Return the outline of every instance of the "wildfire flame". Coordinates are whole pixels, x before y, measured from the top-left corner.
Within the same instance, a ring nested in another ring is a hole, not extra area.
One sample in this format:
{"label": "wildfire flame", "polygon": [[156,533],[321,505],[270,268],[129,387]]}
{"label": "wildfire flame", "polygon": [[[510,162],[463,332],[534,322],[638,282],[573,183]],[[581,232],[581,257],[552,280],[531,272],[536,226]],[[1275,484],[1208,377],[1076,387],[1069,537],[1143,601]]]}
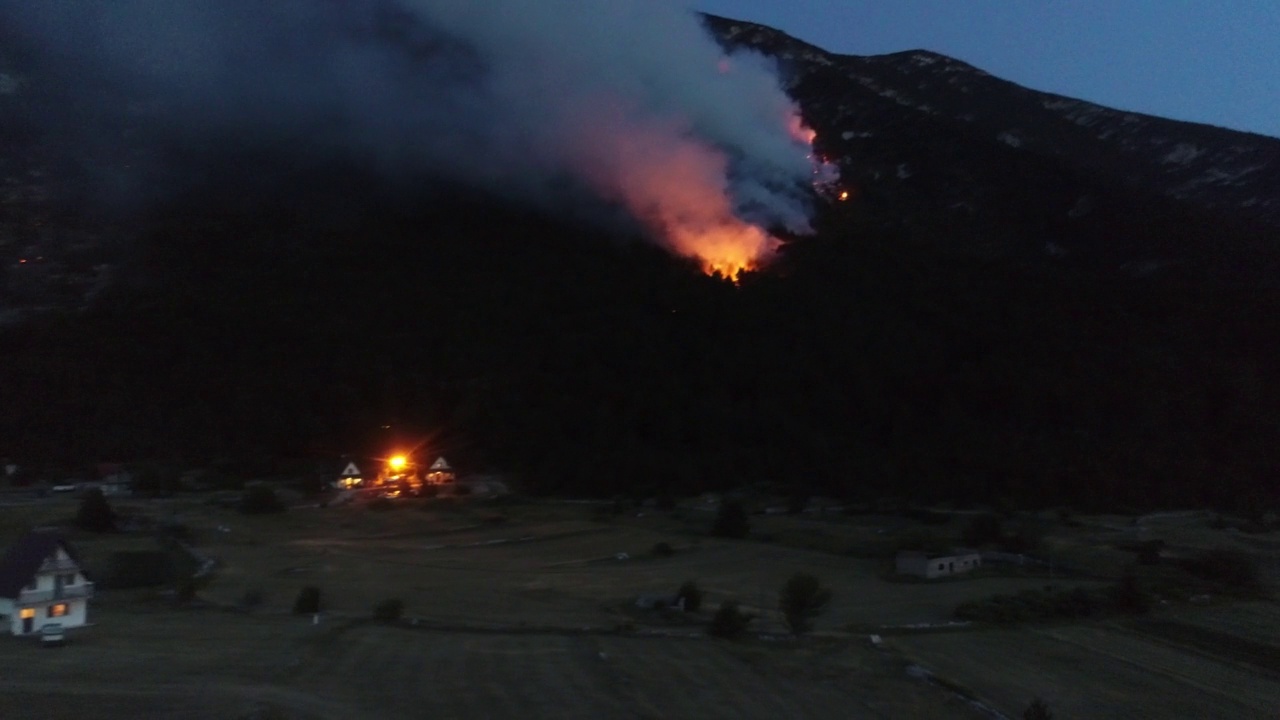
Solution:
{"label": "wildfire flame", "polygon": [[[625,103],[601,103],[581,116],[595,121],[581,125],[572,152],[574,167],[598,193],[621,205],[674,253],[696,259],[704,272],[737,282],[743,273],[759,269],[773,257],[783,242],[762,227],[739,216],[730,186],[730,159],[724,150],[703,140],[679,118],[658,122],[636,122]],[[784,121],[801,155],[813,158],[812,142],[816,135],[794,111]]]}
{"label": "wildfire flame", "polygon": [[812,146],[817,137],[817,132],[805,125],[803,119],[798,112],[793,112],[788,119],[788,131],[792,138],[803,144],[810,149],[810,155],[812,158]]}

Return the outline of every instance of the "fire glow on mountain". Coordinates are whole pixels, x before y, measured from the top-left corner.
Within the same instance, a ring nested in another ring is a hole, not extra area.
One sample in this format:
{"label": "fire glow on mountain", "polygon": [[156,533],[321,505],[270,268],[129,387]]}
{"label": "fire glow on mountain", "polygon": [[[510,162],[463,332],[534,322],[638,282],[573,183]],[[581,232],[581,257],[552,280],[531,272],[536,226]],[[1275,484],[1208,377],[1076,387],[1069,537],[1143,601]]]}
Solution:
{"label": "fire glow on mountain", "polygon": [[[138,143],[202,147],[247,137],[281,150],[359,159],[395,182],[425,177],[468,186],[551,211],[597,205],[625,211],[625,223],[613,211],[581,213],[630,234],[638,229],[672,252],[697,259],[706,271],[731,278],[766,261],[781,243],[773,234],[809,232],[815,177],[811,131],[804,128],[771,60],[746,52],[725,53],[684,0],[195,0],[62,0],[56,3],[0,0],[0,24],[62,76],[59,81],[82,97],[103,98],[93,112],[48,119],[47,126],[73,129],[59,144],[75,157],[77,144],[111,136],[113,127],[130,127]],[[199,168],[152,168],[167,179],[199,175]],[[132,187],[161,185],[144,177]]]}

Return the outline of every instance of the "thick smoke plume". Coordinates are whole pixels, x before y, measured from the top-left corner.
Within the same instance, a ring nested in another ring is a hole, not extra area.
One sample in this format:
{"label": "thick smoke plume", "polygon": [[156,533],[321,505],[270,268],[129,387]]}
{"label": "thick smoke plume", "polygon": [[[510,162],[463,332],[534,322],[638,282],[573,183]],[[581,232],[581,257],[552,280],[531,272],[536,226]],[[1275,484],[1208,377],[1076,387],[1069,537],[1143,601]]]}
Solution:
{"label": "thick smoke plume", "polygon": [[727,58],[690,9],[677,0],[0,0],[0,22],[10,37],[89,101],[60,123],[78,124],[84,136],[106,141],[107,128],[142,125],[146,138],[173,143],[249,137],[357,158],[390,175],[432,175],[541,203],[563,201],[566,187],[585,189],[607,204],[619,207],[675,252],[700,258],[706,268],[732,274],[767,257],[776,243],[767,228],[806,231],[811,171],[807,143],[790,131],[797,113],[766,59],[746,54]]}

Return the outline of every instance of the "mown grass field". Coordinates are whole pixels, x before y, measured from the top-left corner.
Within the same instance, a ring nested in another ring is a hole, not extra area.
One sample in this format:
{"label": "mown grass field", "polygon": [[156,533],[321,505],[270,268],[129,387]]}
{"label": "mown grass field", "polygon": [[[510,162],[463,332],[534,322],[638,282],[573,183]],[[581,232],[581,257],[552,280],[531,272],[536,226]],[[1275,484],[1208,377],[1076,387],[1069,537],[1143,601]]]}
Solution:
{"label": "mown grass field", "polygon": [[243,718],[327,719],[452,717],[457,718],[778,718],[980,717],[960,701],[908,679],[896,659],[866,646],[824,641],[765,648],[730,644],[708,638],[645,638],[566,632],[519,633],[427,630],[332,619],[314,627],[307,619],[280,615],[250,615],[212,610],[148,611],[109,606],[96,613],[97,626],[82,632],[70,646],[55,650],[14,643],[5,649],[11,669],[0,680],[0,717],[16,720],[75,717],[216,720]]}
{"label": "mown grass field", "polygon": [[[931,583],[885,581],[885,561],[857,551],[882,546],[886,527],[902,533],[901,522],[874,518],[752,517],[753,541],[709,538],[710,513],[603,515],[591,506],[564,504],[413,504],[379,512],[364,506],[294,508],[284,515],[256,517],[182,498],[119,504],[186,523],[198,550],[221,561],[199,608],[179,608],[147,591],[104,591],[90,608],[94,627],[82,630],[65,649],[45,650],[14,639],[0,643],[0,656],[18,659],[0,680],[0,718],[362,718],[473,717],[568,718],[985,717],[953,690],[913,678],[907,668],[915,662],[1007,717],[1018,717],[1033,696],[1043,696],[1059,718],[1276,718],[1280,708],[1280,605],[1266,600],[1167,605],[1145,620],[1012,628],[906,629],[946,623],[958,603],[1047,585],[1096,585],[1106,580],[993,575]],[[776,609],[778,588],[795,572],[812,572],[834,591],[834,602],[817,621],[815,635],[798,643],[788,638]],[[721,601],[733,599],[758,615],[752,639],[734,644],[708,638],[701,628]],[[671,594],[685,580],[695,580],[707,594],[702,612],[669,620],[634,607],[638,595]],[[76,534],[72,534],[92,571],[117,550],[156,547],[146,536]],[[0,509],[3,531],[71,516],[75,501],[61,498],[49,503]],[[288,613],[300,588],[320,587],[325,611],[319,624]],[[375,604],[390,597],[405,602],[404,626],[379,626],[368,619]],[[1106,529],[1086,528],[1053,540],[1087,551],[1090,534],[1101,534],[1099,553],[1112,553]],[[248,593],[264,600],[250,612],[232,610]],[[676,549],[670,558],[650,554],[657,542]],[[882,649],[867,641],[872,632],[886,636]]]}
{"label": "mown grass field", "polygon": [[1116,626],[1082,625],[1034,629],[992,630],[891,638],[892,646],[944,678],[970,690],[1006,714],[1013,714],[1035,694],[1045,699],[1058,716],[1105,719],[1160,718],[1274,719],[1280,711],[1280,672],[1205,655],[1186,645]]}

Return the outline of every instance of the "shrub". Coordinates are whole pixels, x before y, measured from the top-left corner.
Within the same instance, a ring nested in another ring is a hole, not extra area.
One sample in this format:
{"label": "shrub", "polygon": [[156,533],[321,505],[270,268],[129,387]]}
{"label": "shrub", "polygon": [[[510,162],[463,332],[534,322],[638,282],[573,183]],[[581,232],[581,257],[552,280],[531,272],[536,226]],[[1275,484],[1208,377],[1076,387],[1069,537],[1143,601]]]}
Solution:
{"label": "shrub", "polygon": [[147,551],[119,551],[111,554],[108,564],[108,571],[100,587],[107,589],[126,589],[163,586],[173,581],[177,575],[173,558],[168,552],[155,550]]}
{"label": "shrub", "polygon": [[184,578],[178,582],[175,588],[175,592],[174,599],[177,604],[187,604],[193,601],[196,597],[199,583],[194,578]]}
{"label": "shrub", "polygon": [[320,612],[321,608],[321,592],[319,588],[314,586],[306,586],[301,589],[295,601],[292,612],[299,615],[308,614],[314,614]]}
{"label": "shrub", "polygon": [[1029,553],[1039,549],[1042,543],[1042,531],[1037,527],[1024,521],[1010,534],[1002,534],[998,541],[1000,549],[1005,552],[1016,553]]}
{"label": "shrub", "polygon": [[656,557],[662,558],[671,557],[676,553],[674,549],[668,542],[660,542],[655,544],[651,550],[651,554]]}
{"label": "shrub", "polygon": [[1140,543],[1136,549],[1137,557],[1137,562],[1142,565],[1154,565],[1160,562],[1161,552],[1165,545],[1165,541],[1158,539],[1154,539]]}
{"label": "shrub", "polygon": [[262,590],[254,588],[246,590],[241,597],[239,601],[239,606],[245,610],[250,610],[261,606],[265,600],[265,596]]}
{"label": "shrub", "polygon": [[404,604],[402,600],[393,598],[385,600],[377,604],[374,609],[373,615],[376,620],[386,623],[395,623],[402,617],[404,609]]}
{"label": "shrub", "polygon": [[712,534],[719,537],[744,539],[749,534],[749,522],[746,511],[741,501],[733,500],[725,500],[720,506],[712,530]]}
{"label": "shrub", "polygon": [[1110,591],[1113,607],[1119,612],[1127,614],[1144,614],[1150,611],[1152,604],[1152,600],[1149,594],[1139,585],[1136,576],[1129,570]]}
{"label": "shrub", "polygon": [[246,489],[241,497],[240,510],[246,514],[270,514],[281,513],[285,512],[285,507],[272,487],[264,485],[255,485]]}
{"label": "shrub", "polygon": [[1243,552],[1225,548],[1218,548],[1207,551],[1184,563],[1185,568],[1194,575],[1220,584],[1232,590],[1255,590],[1260,584],[1260,574],[1258,564],[1255,558]]}
{"label": "shrub", "polygon": [[951,543],[946,538],[928,530],[918,530],[909,533],[902,537],[895,545],[896,550],[903,551],[914,551],[930,553],[946,554],[951,547]]}
{"label": "shrub", "polygon": [[1025,709],[1022,716],[1024,720],[1052,720],[1053,715],[1044,701],[1038,697],[1033,699],[1029,706]]}
{"label": "shrub", "polygon": [[984,514],[973,517],[962,532],[963,543],[974,547],[1000,543],[1003,539],[1002,523],[998,516],[991,514]]}
{"label": "shrub", "polygon": [[805,573],[798,573],[790,578],[780,592],[780,606],[787,626],[794,634],[799,635],[811,629],[813,619],[822,613],[830,601],[832,595],[830,589],[823,587],[815,576]]}
{"label": "shrub", "polygon": [[725,601],[716,612],[708,628],[708,633],[713,636],[728,639],[735,639],[741,637],[745,632],[749,623],[753,620],[754,616],[742,612],[738,603],[734,601]]}
{"label": "shrub", "polygon": [[687,581],[680,586],[676,596],[677,605],[683,601],[683,608],[685,612],[696,612],[700,609],[703,598],[703,592],[694,581]]}
{"label": "shrub", "polygon": [[78,509],[74,524],[80,528],[91,532],[102,533],[113,531],[115,527],[115,519],[116,515],[100,489],[94,487],[84,497]]}

